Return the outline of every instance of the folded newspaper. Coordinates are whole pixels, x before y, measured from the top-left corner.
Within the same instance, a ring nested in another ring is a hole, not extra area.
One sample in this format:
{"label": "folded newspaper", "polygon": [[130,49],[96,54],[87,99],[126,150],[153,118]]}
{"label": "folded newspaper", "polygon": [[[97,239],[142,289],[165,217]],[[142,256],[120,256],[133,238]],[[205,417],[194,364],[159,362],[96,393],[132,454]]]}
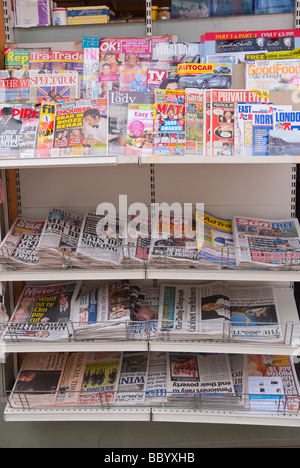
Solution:
{"label": "folded newspaper", "polygon": [[80,282],[74,282],[70,283],[65,283],[49,285],[26,285],[23,290],[12,317],[10,321],[7,325],[2,335],[3,341],[53,341],[67,340],[72,336],[73,330],[70,321],[75,300],[80,288]]}
{"label": "folded newspaper", "polygon": [[256,268],[273,269],[296,270],[300,269],[300,230],[298,218],[283,219],[279,220],[271,220],[260,218],[254,218],[238,216],[233,216],[233,233],[236,250],[237,267],[242,268]]}

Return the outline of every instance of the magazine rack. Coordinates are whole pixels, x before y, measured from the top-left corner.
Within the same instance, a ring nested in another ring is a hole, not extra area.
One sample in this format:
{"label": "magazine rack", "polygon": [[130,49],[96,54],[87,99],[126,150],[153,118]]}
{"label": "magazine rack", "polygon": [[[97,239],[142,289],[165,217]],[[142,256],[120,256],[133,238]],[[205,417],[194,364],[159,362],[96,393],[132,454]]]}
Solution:
{"label": "magazine rack", "polygon": [[[0,160],[2,181],[8,197],[4,209],[3,232],[7,232],[13,218],[17,215],[34,219],[45,218],[49,210],[56,206],[81,214],[87,209],[95,209],[100,202],[109,202],[117,206],[119,194],[127,194],[129,204],[139,201],[149,207],[154,203],[204,203],[206,208],[217,215],[227,217],[238,215],[272,218],[287,218],[296,216],[296,166],[300,161],[300,156],[288,157],[225,159],[200,158],[197,162],[192,158],[181,159],[153,157],[131,161],[126,160],[85,158],[21,159]],[[299,319],[293,300],[293,282],[299,280],[299,271],[277,271],[200,270],[169,268],[149,268],[144,264],[142,268],[133,268],[94,270],[80,270],[68,268],[57,271],[35,271],[25,272],[14,269],[0,271],[0,280],[8,282],[10,289],[9,294],[13,304],[13,286],[24,281],[51,281],[80,279],[86,281],[125,279],[137,280],[158,286],[161,281],[206,281],[219,279],[256,284],[261,282],[274,284],[282,290],[281,308],[283,312],[280,318],[286,332],[284,345],[266,344],[266,347],[243,343],[231,343],[227,341],[192,343],[151,339],[135,342],[128,340],[120,342],[87,342],[75,341],[47,343],[42,342],[28,343],[17,341],[10,343],[0,343],[0,361],[4,362],[6,353],[30,352],[110,350],[185,351],[252,353],[292,354],[298,349]],[[300,427],[299,414],[239,415],[232,409],[201,409],[193,403],[191,408],[178,407],[158,408],[107,408],[63,409],[7,408],[4,415],[6,421],[142,421],[194,422],[286,426]],[[145,24],[105,25],[105,36],[117,37],[121,35],[148,36],[180,32],[180,40],[187,41],[199,40],[199,20],[188,20],[187,26],[182,27],[183,21],[177,20],[151,22],[151,0],[146,0],[147,15]],[[3,0],[6,42],[37,43],[55,41],[56,27],[26,29],[12,28],[10,3]],[[247,16],[235,18],[209,18],[201,23],[201,31],[248,29],[249,20]],[[61,41],[76,40],[86,34],[98,36],[100,28],[88,27],[59,27]],[[292,14],[270,16],[273,28],[293,28],[295,19]],[[265,29],[265,15],[260,15],[255,18],[256,29]]]}

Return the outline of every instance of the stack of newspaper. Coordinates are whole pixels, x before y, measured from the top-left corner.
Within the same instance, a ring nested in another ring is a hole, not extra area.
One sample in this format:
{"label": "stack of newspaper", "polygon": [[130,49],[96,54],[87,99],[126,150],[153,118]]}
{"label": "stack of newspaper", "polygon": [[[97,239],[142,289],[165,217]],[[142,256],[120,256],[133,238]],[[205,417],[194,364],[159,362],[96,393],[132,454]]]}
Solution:
{"label": "stack of newspaper", "polygon": [[95,340],[99,339],[116,340],[125,340],[131,336],[129,324],[135,312],[139,291],[139,287],[130,285],[128,281],[118,281],[114,283],[105,283],[92,290],[82,290],[75,301],[72,318],[74,330],[74,340]]}
{"label": "stack of newspaper", "polygon": [[300,268],[300,230],[298,218],[275,220],[237,216],[233,216],[233,233],[236,250],[237,267],[242,268],[253,268],[295,270]]}
{"label": "stack of newspaper", "polygon": [[149,266],[158,268],[171,267],[177,267],[181,268],[188,267],[200,268],[200,263],[198,257],[198,252],[196,234],[196,222],[195,217],[182,216],[174,217],[176,216],[165,215],[161,213],[154,218],[153,227],[151,235],[151,242],[148,262]]}
{"label": "stack of newspaper", "polygon": [[123,357],[122,366],[118,385],[118,389],[115,404],[117,406],[144,406],[146,401],[147,380],[149,364],[149,357],[148,352],[124,352]]}
{"label": "stack of newspaper", "polygon": [[37,249],[44,225],[44,221],[38,221],[17,217],[1,243],[0,248],[0,263],[6,268],[11,268],[20,270],[35,269],[40,269],[45,268],[39,257]]}
{"label": "stack of newspaper", "polygon": [[76,251],[76,256],[72,262],[81,268],[116,268],[122,266],[123,254],[124,228],[124,223],[122,220],[100,215],[93,212],[87,212],[84,217]]}
{"label": "stack of newspaper", "polygon": [[72,260],[75,254],[83,219],[82,217],[62,209],[55,208],[50,210],[44,224],[43,230],[37,247],[39,257],[44,265],[51,265],[55,264],[60,265],[72,265]]}
{"label": "stack of newspaper", "polygon": [[184,284],[162,284],[160,291],[160,298],[157,335],[158,339],[179,340],[221,339],[228,339],[230,330],[230,317],[229,288],[227,284],[223,282],[212,282],[204,285]]}

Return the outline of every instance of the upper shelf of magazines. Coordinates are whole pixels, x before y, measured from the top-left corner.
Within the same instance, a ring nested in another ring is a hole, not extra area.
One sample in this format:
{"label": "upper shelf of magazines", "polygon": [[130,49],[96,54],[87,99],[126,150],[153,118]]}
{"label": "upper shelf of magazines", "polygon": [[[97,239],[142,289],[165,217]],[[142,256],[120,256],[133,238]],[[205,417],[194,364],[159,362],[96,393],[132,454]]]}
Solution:
{"label": "upper shelf of magazines", "polygon": [[0,71],[0,166],[9,167],[79,165],[83,164],[154,163],[277,162],[300,163],[300,80],[300,30],[296,29],[202,34],[197,42],[183,42],[176,36],[170,35],[148,38],[106,38],[83,36],[81,41],[65,45],[61,43],[40,44],[38,49],[29,45],[9,44],[5,52],[5,70]]}

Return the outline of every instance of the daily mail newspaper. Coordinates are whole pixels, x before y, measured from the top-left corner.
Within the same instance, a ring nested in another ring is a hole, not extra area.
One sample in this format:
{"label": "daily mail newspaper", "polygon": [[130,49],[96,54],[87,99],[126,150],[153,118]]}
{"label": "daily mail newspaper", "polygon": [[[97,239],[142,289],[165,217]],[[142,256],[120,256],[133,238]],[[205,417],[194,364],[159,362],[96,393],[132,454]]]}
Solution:
{"label": "daily mail newspaper", "polygon": [[37,249],[40,257],[44,259],[46,264],[48,260],[56,258],[57,263],[72,263],[72,258],[75,254],[83,219],[82,217],[62,209],[58,208],[54,208],[49,212],[45,221],[43,229]]}
{"label": "daily mail newspaper", "polygon": [[167,353],[167,384],[168,398],[184,396],[201,395],[204,397],[220,397],[228,395],[234,395],[234,388],[228,354],[203,354],[199,353],[195,354],[175,353]]}
{"label": "daily mail newspaper", "polygon": [[281,328],[276,295],[276,289],[272,286],[259,286],[257,287],[230,287],[229,292],[231,319],[231,331],[233,340],[265,342],[274,342],[278,343],[283,342],[283,333]]}
{"label": "daily mail newspaper", "polygon": [[11,267],[19,269],[43,268],[37,250],[38,245],[43,229],[44,221],[29,220],[18,216],[6,235],[0,245],[1,255],[0,263],[7,267]]}
{"label": "daily mail newspaper", "polygon": [[234,241],[236,248],[236,254],[237,266],[243,268],[256,267],[260,268],[281,269],[300,269],[300,233],[299,222],[297,218],[274,220],[263,219],[238,216],[233,216],[233,231]]}
{"label": "daily mail newspaper", "polygon": [[57,398],[67,361],[68,357],[68,353],[53,353],[27,353],[25,356],[11,394],[9,398],[9,405],[13,408],[20,408],[25,409],[56,406]]}
{"label": "daily mail newspaper", "polygon": [[68,340],[72,332],[69,322],[76,297],[80,288],[80,282],[74,282],[49,285],[26,285],[23,290],[12,317],[1,338],[5,341],[29,341]]}

